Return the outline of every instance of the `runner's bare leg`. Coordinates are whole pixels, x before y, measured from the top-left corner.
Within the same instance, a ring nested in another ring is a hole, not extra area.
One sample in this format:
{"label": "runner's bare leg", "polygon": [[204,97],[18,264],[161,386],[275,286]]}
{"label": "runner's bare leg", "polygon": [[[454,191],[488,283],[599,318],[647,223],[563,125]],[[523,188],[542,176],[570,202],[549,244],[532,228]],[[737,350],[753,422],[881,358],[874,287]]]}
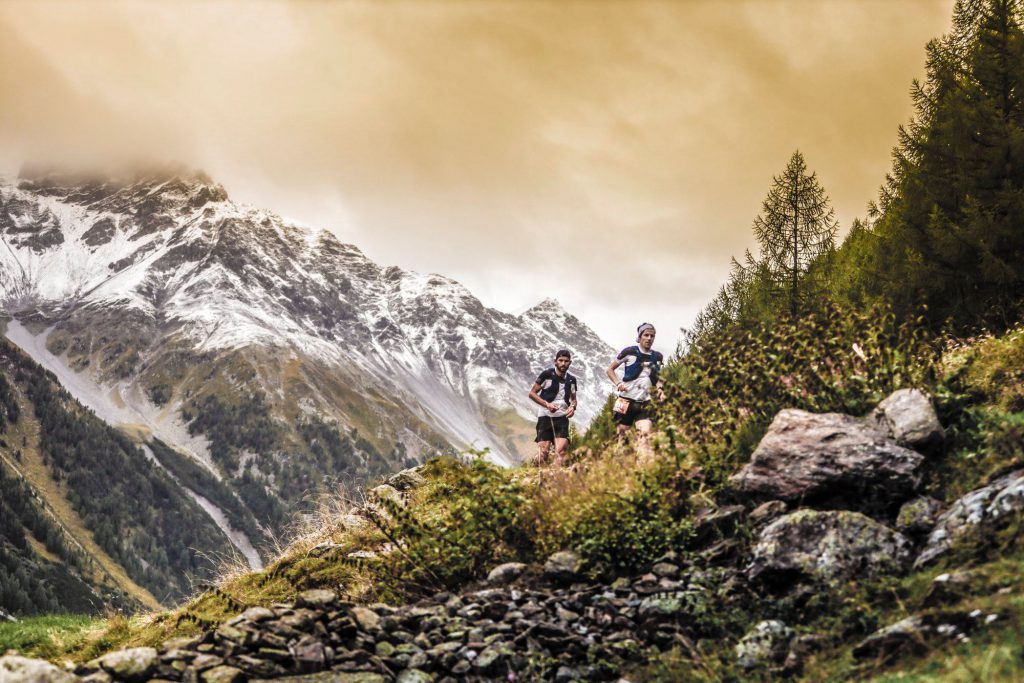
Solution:
{"label": "runner's bare leg", "polygon": [[636,450],[639,464],[645,464],[649,462],[653,459],[653,450],[650,442],[650,438],[652,431],[652,420],[636,420],[635,425],[637,429],[637,445]]}

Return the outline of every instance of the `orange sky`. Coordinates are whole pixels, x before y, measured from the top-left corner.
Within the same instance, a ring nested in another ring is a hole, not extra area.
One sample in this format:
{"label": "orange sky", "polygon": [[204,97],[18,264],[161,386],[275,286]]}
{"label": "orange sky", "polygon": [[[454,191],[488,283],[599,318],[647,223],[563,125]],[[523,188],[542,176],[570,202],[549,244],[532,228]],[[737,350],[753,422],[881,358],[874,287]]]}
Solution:
{"label": "orange sky", "polygon": [[923,74],[924,44],[947,29],[953,0],[765,1],[490,0],[326,2],[72,2],[7,0],[0,4],[0,167],[9,170],[26,161],[58,158],[92,165],[131,158],[173,160],[205,169],[236,198],[335,232],[382,264],[454,276],[492,306],[515,312],[548,295],[557,298],[617,347],[631,341],[634,327],[644,319],[659,325],[659,346],[666,351],[726,278],[731,257],[754,245],[751,226],[772,179],[799,148],[831,196],[844,232],[874,196],[887,170],[897,127],[910,116],[909,83]]}

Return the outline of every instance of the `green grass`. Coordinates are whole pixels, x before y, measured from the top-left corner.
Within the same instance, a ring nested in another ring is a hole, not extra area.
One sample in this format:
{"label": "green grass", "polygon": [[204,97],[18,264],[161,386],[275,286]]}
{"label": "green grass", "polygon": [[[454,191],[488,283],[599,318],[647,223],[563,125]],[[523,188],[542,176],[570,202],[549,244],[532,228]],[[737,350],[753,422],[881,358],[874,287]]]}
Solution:
{"label": "green grass", "polygon": [[1021,622],[1017,621],[976,637],[969,643],[935,648],[917,662],[905,666],[903,670],[882,674],[870,680],[876,683],[929,683],[933,682],[952,683],[972,683],[978,681],[989,683],[1014,683],[1024,680],[1024,642],[1020,637]]}
{"label": "green grass", "polygon": [[23,655],[51,659],[55,659],[65,652],[85,643],[89,635],[107,626],[109,620],[85,615],[63,614],[52,614],[43,616],[25,618],[14,623],[0,621],[0,654],[10,650],[16,650]]}

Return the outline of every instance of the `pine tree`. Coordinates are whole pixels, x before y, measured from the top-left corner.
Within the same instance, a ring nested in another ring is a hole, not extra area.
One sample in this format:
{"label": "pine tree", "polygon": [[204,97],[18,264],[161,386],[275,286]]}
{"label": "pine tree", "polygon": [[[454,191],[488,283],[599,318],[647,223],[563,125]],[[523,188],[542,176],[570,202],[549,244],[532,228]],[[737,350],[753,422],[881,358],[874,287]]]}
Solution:
{"label": "pine tree", "polygon": [[899,143],[893,154],[893,166],[873,212],[874,254],[860,284],[874,296],[890,300],[901,314],[911,314],[923,302],[937,323],[950,319],[959,327],[982,323],[1010,324],[1024,292],[1024,177],[1024,33],[1021,29],[1021,8],[1018,0],[958,0],[955,6],[951,33],[927,45],[926,80],[913,84],[914,118],[899,130]]}
{"label": "pine tree", "polygon": [[754,231],[761,249],[761,258],[771,274],[780,292],[785,292],[788,297],[789,310],[795,318],[798,314],[801,300],[806,294],[806,281],[809,269],[814,260],[832,250],[838,225],[828,198],[815,173],[809,173],[803,155],[796,150],[781,175],[774,177],[772,185],[762,205],[762,213],[754,221]]}

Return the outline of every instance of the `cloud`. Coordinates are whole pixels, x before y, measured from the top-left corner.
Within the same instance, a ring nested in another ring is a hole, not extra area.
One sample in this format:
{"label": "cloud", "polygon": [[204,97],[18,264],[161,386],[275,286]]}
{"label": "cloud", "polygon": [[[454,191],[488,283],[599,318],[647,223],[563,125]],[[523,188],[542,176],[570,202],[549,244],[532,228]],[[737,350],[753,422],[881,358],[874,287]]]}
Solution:
{"label": "cloud", "polygon": [[862,212],[884,176],[896,128],[910,113],[908,85],[922,71],[924,43],[947,27],[952,0],[889,3],[878,0],[814,3],[803,0],[711,2],[541,0],[343,2],[31,3],[11,0],[0,5],[1,140],[4,160],[73,151],[86,158],[167,157],[205,168],[228,187],[233,196],[336,231],[380,261],[458,277],[490,303],[512,309],[551,295],[574,304],[607,338],[630,325],[644,304],[661,311],[671,329],[688,323],[728,273],[729,258],[753,244],[750,226],[773,177],[799,147],[824,184],[845,227]]}

